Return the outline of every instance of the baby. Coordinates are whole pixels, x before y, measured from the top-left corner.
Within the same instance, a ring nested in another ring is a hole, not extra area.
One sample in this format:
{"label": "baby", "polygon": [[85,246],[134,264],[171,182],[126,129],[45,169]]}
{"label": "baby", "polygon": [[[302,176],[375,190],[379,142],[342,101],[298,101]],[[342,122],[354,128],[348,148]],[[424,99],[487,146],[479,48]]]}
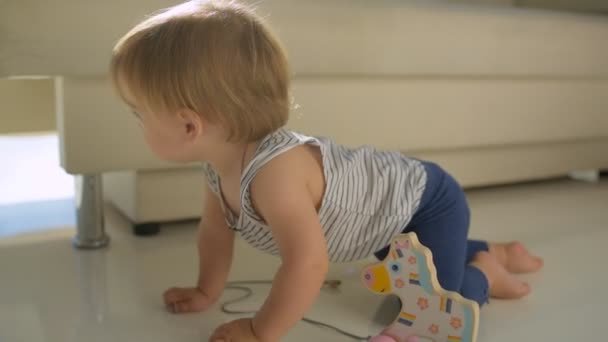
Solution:
{"label": "baby", "polygon": [[351,148],[337,144],[330,139],[307,136],[286,129],[290,108],[288,63],[282,46],[266,25],[248,7],[234,2],[203,0],[186,2],[153,15],[133,28],[115,45],[111,63],[111,75],[119,95],[132,109],[143,131],[147,145],[162,159],[179,162],[203,162],[202,169],[208,181],[203,219],[200,225],[198,243],[200,262],[198,281],[193,287],[171,288],[164,293],[164,303],[173,314],[207,310],[221,295],[231,267],[235,234],[239,235],[256,248],[280,256],[282,263],[276,274],[270,294],[257,314],[251,319],[241,319],[219,326],[210,341],[279,341],[304,315],[316,299],[325,279],[329,263],[357,260],[374,254],[382,260],[392,237],[403,232],[415,231],[420,241],[432,251],[440,283],[445,289],[458,292],[482,305],[490,298],[521,298],[530,292],[530,286],[512,274],[536,271],[542,267],[542,260],[529,254],[521,243],[492,243],[468,240],[469,210],[463,191],[457,182],[437,164],[406,157],[397,152],[378,151],[369,146]]}

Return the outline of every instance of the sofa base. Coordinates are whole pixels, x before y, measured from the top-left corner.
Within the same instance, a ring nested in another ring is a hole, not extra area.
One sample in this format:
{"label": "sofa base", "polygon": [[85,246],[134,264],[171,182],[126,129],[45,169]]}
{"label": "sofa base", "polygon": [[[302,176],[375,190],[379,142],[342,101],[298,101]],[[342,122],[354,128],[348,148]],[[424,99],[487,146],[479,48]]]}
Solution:
{"label": "sofa base", "polygon": [[[608,169],[608,139],[600,139],[547,144],[533,144],[489,147],[407,153],[418,158],[434,161],[454,175],[464,188],[473,188],[555,178],[569,175],[572,171]],[[126,171],[104,174],[104,190],[105,199],[111,202],[135,224],[135,231],[147,231],[146,225],[156,222],[178,221],[200,217],[203,205],[204,177],[198,168],[187,167],[162,170]],[[151,232],[157,231],[153,223],[150,227]]]}

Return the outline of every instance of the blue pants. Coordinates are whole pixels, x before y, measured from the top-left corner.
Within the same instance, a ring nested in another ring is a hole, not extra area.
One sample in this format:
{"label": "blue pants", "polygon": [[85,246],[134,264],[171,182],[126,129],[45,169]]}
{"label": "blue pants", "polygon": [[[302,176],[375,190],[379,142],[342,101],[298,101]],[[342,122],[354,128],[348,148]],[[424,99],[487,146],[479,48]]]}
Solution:
{"label": "blue pants", "polygon": [[[465,195],[460,186],[455,179],[437,165],[429,162],[423,162],[427,172],[427,184],[418,209],[403,232],[415,232],[420,242],[431,250],[439,282],[444,289],[460,293],[463,297],[473,300],[482,305],[488,302],[489,290],[488,280],[482,272],[475,267],[468,265],[479,251],[489,251],[488,243],[484,241],[468,240],[468,232],[470,220],[470,212]],[[390,249],[386,247],[375,254],[377,258],[384,260]]]}

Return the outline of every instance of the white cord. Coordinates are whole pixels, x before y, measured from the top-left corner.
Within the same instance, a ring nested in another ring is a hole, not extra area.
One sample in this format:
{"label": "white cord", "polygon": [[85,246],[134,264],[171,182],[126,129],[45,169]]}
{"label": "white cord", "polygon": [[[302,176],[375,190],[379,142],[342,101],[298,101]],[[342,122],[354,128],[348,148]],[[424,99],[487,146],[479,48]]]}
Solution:
{"label": "white cord", "polygon": [[[253,290],[250,288],[242,285],[255,285],[266,284],[264,285],[272,284],[272,281],[268,280],[261,280],[257,281],[234,281],[227,284],[226,289],[242,291],[244,295],[224,302],[221,307],[222,312],[229,314],[255,314],[257,311],[242,311],[229,309],[228,306],[245,300],[249,298],[253,295]],[[304,317],[302,321],[319,327],[323,327],[331,329],[338,333],[359,341],[367,341],[372,337],[370,336],[364,337],[353,334],[332,325]],[[324,282],[324,286],[331,288],[336,288],[341,284],[341,280],[329,280]]]}

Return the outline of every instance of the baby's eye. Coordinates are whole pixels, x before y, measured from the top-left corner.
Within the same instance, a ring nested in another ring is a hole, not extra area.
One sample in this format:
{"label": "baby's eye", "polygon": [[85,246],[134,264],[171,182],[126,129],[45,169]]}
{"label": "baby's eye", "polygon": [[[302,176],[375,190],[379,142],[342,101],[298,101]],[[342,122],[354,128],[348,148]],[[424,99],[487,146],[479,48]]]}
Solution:
{"label": "baby's eye", "polygon": [[132,114],[139,120],[141,120],[141,115],[135,111],[132,111]]}

